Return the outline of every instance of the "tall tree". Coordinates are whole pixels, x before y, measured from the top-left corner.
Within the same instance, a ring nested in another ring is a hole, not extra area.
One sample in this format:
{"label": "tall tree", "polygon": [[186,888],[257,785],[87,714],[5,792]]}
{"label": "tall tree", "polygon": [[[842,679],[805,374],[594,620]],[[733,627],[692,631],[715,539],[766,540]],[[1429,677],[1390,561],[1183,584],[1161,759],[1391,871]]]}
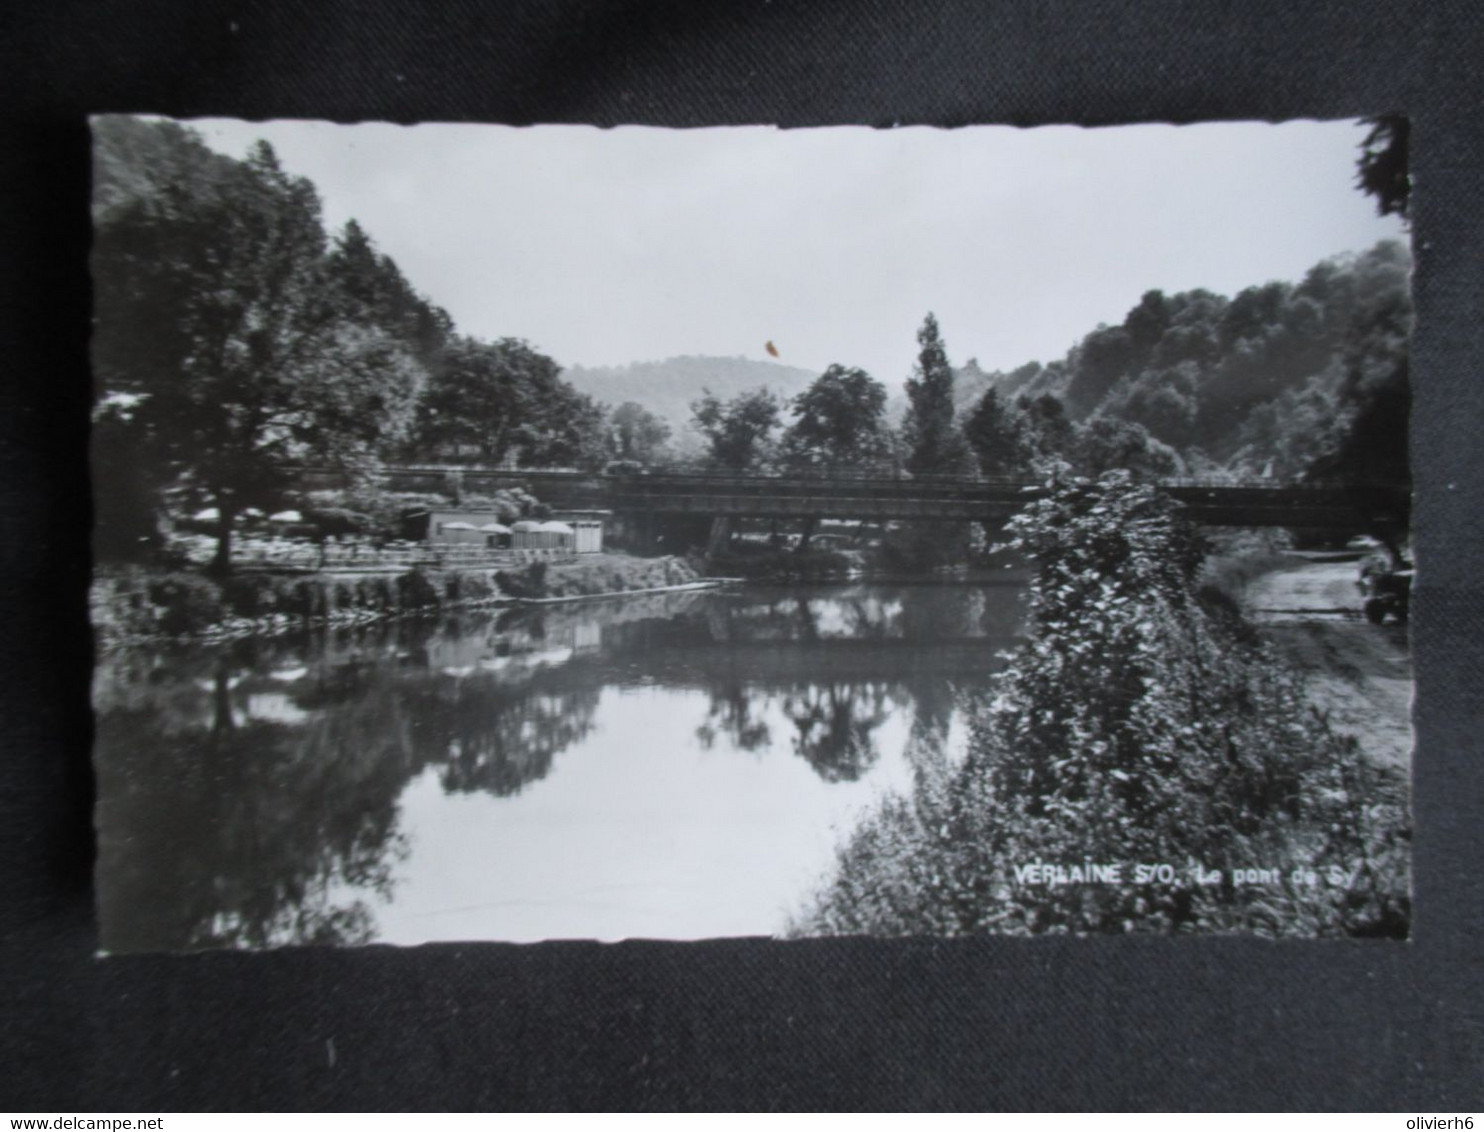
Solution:
{"label": "tall tree", "polygon": [[1183,464],[1173,449],[1152,437],[1141,424],[1113,417],[1098,416],[1084,423],[1077,431],[1076,455],[1078,471],[1094,479],[1110,471],[1120,470],[1128,472],[1134,480],[1155,481],[1178,475],[1183,471]]}
{"label": "tall tree", "polygon": [[1362,143],[1361,155],[1357,163],[1357,179],[1360,189],[1375,198],[1380,215],[1396,214],[1404,219],[1408,218],[1410,185],[1409,168],[1409,121],[1404,115],[1387,115],[1371,120],[1371,129]]}
{"label": "tall tree", "polygon": [[711,462],[718,467],[734,470],[749,470],[760,466],[770,455],[772,433],[780,426],[782,405],[766,387],[743,392],[725,404],[707,389],[703,389],[703,396],[691,405],[695,426],[708,440]]}
{"label": "tall tree", "polygon": [[581,393],[564,381],[557,381],[553,386],[543,391],[537,402],[538,410],[532,414],[517,432],[523,460],[527,465],[553,467],[573,467],[595,471],[602,466],[608,455],[608,414],[605,406],[587,394]]}
{"label": "tall tree", "polygon": [[95,472],[92,483],[94,507],[93,553],[101,561],[133,561],[151,558],[163,544],[159,501],[160,477],[145,455],[144,434],[132,411],[132,398],[121,398],[99,404],[93,415],[90,459]]}
{"label": "tall tree", "polygon": [[352,218],[336,238],[327,259],[327,271],[345,306],[347,316],[364,325],[375,325],[407,345],[424,365],[430,368],[436,366],[439,354],[452,334],[453,326],[450,316],[414,289],[391,257],[379,252],[368,233]]}
{"label": "tall tree", "polygon": [[472,456],[491,464],[510,460],[526,466],[599,467],[606,455],[606,419],[602,406],[561,379],[558,364],[523,340],[506,337],[492,342],[454,336],[445,346],[419,403],[413,443],[414,451],[457,458]]}
{"label": "tall tree", "polygon": [[953,474],[965,471],[969,463],[968,448],[954,420],[954,378],[935,316],[930,311],[918,333],[919,353],[913,376],[906,383],[909,405],[903,427],[904,438],[908,448],[906,468],[916,474]]}
{"label": "tall tree", "polygon": [[1087,415],[1130,369],[1135,360],[1134,345],[1129,332],[1122,327],[1100,326],[1084,337],[1075,352],[1072,374],[1065,393],[1065,406],[1078,417]]}
{"label": "tall tree", "polygon": [[859,466],[884,458],[891,451],[884,421],[887,393],[885,387],[862,369],[833,364],[790,404],[795,418],[783,437],[784,459],[791,465],[801,467]]}
{"label": "tall tree", "polygon": [[[353,320],[328,268],[318,195],[309,181],[285,173],[270,146],[260,142],[242,163],[213,155],[192,132],[167,124],[110,129],[107,118],[99,124],[100,187],[93,258],[97,317],[93,359],[105,394],[126,393],[139,398],[132,417],[163,485],[218,510],[217,572],[229,570],[232,532],[241,510],[283,488],[282,463],[307,458],[355,469],[372,462],[376,446],[405,429],[421,371],[407,349],[383,328]],[[160,152],[169,153],[167,180],[135,167]]]}
{"label": "tall tree", "polygon": [[1358,485],[1384,485],[1396,490],[1394,497],[1398,511],[1395,529],[1376,531],[1391,541],[1393,553],[1410,525],[1410,491],[1411,481],[1409,442],[1411,398],[1409,359],[1412,306],[1404,280],[1395,280],[1390,288],[1377,287],[1359,303],[1345,349],[1345,376],[1337,391],[1338,417],[1328,448],[1305,469],[1308,478],[1331,479]]}
{"label": "tall tree", "polygon": [[1035,398],[1021,397],[1016,403],[1022,415],[1023,438],[1033,462],[1041,465],[1060,460],[1071,461],[1075,459],[1075,430],[1061,401],[1050,393]]}
{"label": "tall tree", "polygon": [[989,388],[982,396],[964,427],[965,437],[977,457],[980,470],[985,476],[1015,476],[1029,472],[1030,454],[1020,416],[1013,408],[1005,405],[994,388]]}
{"label": "tall tree", "polygon": [[645,463],[655,460],[670,439],[671,431],[665,420],[633,401],[625,401],[609,415],[614,458]]}

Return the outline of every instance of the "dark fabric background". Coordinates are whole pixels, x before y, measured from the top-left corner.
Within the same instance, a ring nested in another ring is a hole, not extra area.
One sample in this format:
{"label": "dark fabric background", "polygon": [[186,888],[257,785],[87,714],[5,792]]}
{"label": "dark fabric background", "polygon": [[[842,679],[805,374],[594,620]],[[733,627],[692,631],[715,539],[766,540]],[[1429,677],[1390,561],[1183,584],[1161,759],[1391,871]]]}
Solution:
{"label": "dark fabric background", "polygon": [[[0,14],[0,602],[0,1107],[43,1110],[320,1107],[1351,1108],[1440,1112],[1484,1105],[1481,937],[1484,903],[1480,562],[1484,562],[1481,185],[1481,19],[1471,2],[1062,1],[973,4],[748,2],[723,5],[554,2],[175,2],[9,3]],[[1414,360],[1419,584],[1417,603],[1416,909],[1413,942],[1287,943],[1232,938],[493,945],[96,959],[91,897],[87,580],[88,112],[619,123],[1028,123],[1356,116],[1390,110],[1413,115],[1418,322]]]}

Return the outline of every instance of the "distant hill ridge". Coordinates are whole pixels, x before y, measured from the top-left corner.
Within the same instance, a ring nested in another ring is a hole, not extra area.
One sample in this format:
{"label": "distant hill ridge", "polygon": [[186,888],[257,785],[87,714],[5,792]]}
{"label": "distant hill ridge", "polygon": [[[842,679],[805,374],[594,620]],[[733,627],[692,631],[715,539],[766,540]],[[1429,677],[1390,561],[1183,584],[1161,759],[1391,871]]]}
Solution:
{"label": "distant hill ridge", "polygon": [[575,365],[565,369],[562,376],[579,390],[615,407],[626,401],[634,401],[666,419],[677,434],[688,429],[691,414],[689,405],[707,389],[724,401],[763,385],[782,398],[793,397],[808,387],[818,374],[810,370],[737,356],[680,356],[657,361],[640,361],[621,366],[586,367]]}

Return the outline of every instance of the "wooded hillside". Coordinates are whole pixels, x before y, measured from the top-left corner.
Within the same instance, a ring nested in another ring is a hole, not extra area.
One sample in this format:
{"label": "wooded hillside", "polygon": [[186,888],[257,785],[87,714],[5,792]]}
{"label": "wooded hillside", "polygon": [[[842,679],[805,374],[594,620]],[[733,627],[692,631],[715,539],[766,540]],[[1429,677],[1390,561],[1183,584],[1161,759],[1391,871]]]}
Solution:
{"label": "wooded hillside", "polygon": [[[962,412],[969,413],[990,388],[1004,403],[1055,395],[1075,423],[1108,417],[1139,425],[1180,454],[1193,472],[1220,468],[1239,475],[1302,476],[1362,461],[1367,478],[1406,478],[1405,439],[1408,395],[1407,344],[1412,314],[1409,286],[1411,256],[1404,244],[1388,240],[1361,254],[1318,262],[1298,283],[1267,282],[1228,297],[1201,290],[1174,293],[1149,290],[1117,326],[1097,326],[1062,358],[1046,363],[1032,362],[1008,372],[983,373],[973,362],[957,370],[956,398]],[[1357,428],[1368,432],[1364,442],[1348,439]]]}

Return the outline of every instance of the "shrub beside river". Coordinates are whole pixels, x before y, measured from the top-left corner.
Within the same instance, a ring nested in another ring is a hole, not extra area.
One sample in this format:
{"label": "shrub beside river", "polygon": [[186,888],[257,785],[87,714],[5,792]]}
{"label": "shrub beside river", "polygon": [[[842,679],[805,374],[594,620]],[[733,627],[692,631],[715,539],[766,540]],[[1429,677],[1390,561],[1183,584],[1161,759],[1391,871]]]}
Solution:
{"label": "shrub beside river", "polygon": [[156,638],[274,633],[313,624],[345,623],[536,598],[583,596],[659,588],[695,582],[698,574],[685,562],[675,558],[642,559],[615,555],[596,555],[571,563],[551,565],[541,562],[513,572],[490,569],[438,570],[413,569],[399,574],[296,574],[243,573],[220,581],[195,571],[166,571],[134,566],[98,573],[91,591],[92,622],[100,643],[106,646]]}
{"label": "shrub beside river", "polygon": [[577,561],[553,564],[537,562],[517,571],[499,572],[495,579],[503,591],[513,597],[536,600],[573,598],[668,588],[697,582],[701,577],[686,561],[675,557],[641,558],[609,554],[582,555]]}
{"label": "shrub beside river", "polygon": [[1026,509],[1010,526],[1016,545],[1034,561],[1027,637],[975,710],[969,752],[960,764],[920,771],[913,792],[886,800],[842,844],[833,875],[793,925],[800,935],[1245,931],[1272,936],[1407,935],[1409,919],[1409,823],[1405,774],[1366,758],[1354,739],[1336,733],[1307,700],[1301,679],[1226,600],[1215,600],[1201,577],[1207,548],[1164,495],[1114,472],[1099,481],[1067,483]]}

